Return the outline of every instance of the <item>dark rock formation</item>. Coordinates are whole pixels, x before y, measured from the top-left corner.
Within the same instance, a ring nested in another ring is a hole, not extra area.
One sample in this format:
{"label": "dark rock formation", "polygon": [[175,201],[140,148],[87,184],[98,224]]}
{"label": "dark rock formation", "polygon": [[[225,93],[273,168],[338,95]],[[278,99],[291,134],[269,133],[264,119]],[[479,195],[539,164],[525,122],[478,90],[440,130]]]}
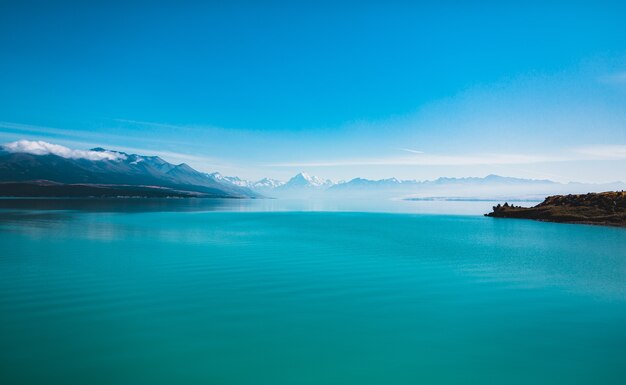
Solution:
{"label": "dark rock formation", "polygon": [[556,222],[594,224],[626,227],[626,191],[613,192],[592,193],[577,195],[563,195],[549,196],[540,204],[531,208],[513,206],[508,204],[494,206],[492,212],[484,215],[491,217],[506,218],[520,218]]}

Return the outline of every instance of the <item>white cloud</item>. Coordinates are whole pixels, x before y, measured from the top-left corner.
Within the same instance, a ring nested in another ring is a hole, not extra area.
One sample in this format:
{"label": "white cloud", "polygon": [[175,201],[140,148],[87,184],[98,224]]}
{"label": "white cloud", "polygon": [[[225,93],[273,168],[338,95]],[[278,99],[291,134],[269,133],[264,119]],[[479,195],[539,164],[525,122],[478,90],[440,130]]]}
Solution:
{"label": "white cloud", "polygon": [[400,150],[411,153],[418,154],[422,154],[425,152],[421,151],[407,148],[401,148]]}
{"label": "white cloud", "polygon": [[597,159],[602,160],[606,159],[611,160],[615,160],[626,159],[626,145],[596,145],[577,149],[577,152],[592,159]]}
{"label": "white cloud", "polygon": [[2,146],[3,149],[12,153],[26,153],[36,155],[56,155],[64,158],[77,159],[86,159],[95,161],[106,160],[119,160],[126,159],[125,155],[120,153],[108,151],[100,151],[78,150],[71,149],[63,146],[41,141],[36,141],[21,140],[9,143]]}
{"label": "white cloud", "polygon": [[415,154],[411,156],[376,158],[343,159],[323,161],[297,162],[288,162],[271,164],[268,166],[285,167],[330,167],[353,166],[450,166],[517,165],[559,162],[626,160],[626,145],[616,145],[597,145],[577,148],[563,149],[549,153],[538,154],[502,153],[458,154],[432,154],[406,149],[399,149]]}

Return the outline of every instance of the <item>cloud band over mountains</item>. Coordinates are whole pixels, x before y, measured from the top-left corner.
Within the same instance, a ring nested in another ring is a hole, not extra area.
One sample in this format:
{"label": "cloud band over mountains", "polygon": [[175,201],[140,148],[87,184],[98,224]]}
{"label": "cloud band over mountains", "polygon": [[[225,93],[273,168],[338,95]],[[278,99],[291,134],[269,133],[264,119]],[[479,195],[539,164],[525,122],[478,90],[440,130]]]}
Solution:
{"label": "cloud band over mountains", "polygon": [[85,159],[94,161],[105,160],[122,160],[126,159],[126,155],[117,152],[107,151],[77,150],[68,148],[63,146],[42,141],[19,140],[14,142],[8,143],[1,146],[5,151],[13,153],[26,153],[36,155],[56,155],[64,158],[75,159]]}

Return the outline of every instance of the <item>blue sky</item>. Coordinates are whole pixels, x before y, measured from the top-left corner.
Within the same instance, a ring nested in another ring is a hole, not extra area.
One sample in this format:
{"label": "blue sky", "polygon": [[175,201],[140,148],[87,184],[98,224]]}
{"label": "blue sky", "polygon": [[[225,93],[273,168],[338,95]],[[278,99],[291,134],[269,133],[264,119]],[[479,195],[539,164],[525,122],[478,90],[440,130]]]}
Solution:
{"label": "blue sky", "polygon": [[561,2],[508,5],[496,2],[462,6],[449,1],[415,5],[408,2],[322,2],[285,5],[281,2],[236,2],[155,4],[136,2],[62,3],[17,1],[0,3],[0,142],[34,138],[81,149],[97,146],[163,156],[166,160],[189,163],[196,168],[255,179],[266,176],[284,179],[301,170],[336,180],[356,177],[422,179],[444,176],[480,176],[492,173],[522,177],[599,182],[626,178],[626,6],[617,2]]}

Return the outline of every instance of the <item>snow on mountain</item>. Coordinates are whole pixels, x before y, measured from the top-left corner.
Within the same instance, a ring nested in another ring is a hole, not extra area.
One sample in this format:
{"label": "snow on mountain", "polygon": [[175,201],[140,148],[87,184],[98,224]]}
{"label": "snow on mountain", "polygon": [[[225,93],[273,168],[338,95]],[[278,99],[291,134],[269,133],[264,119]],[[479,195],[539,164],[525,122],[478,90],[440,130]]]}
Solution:
{"label": "snow on mountain", "polygon": [[233,184],[233,185],[242,187],[251,188],[252,184],[252,183],[244,179],[242,179],[238,177],[224,176],[221,173],[217,172],[213,172],[215,173],[210,173],[204,174],[207,176],[217,181]]}
{"label": "snow on mountain", "polygon": [[204,196],[225,197],[257,197],[260,195],[247,188],[208,177],[204,174],[183,163],[177,165],[169,163],[157,156],[146,156],[96,148],[89,150],[75,150],[42,141],[19,141],[0,146],[0,182],[13,182],[46,181],[64,184],[90,184],[163,187],[183,191],[199,193]]}
{"label": "snow on mountain", "polygon": [[332,186],[333,182],[329,180],[320,178],[316,176],[312,176],[304,172],[302,172],[291,178],[288,182],[283,185],[282,188],[299,188],[303,187],[314,188],[323,188]]}
{"label": "snow on mountain", "polygon": [[361,196],[368,199],[378,197],[396,198],[409,197],[463,197],[540,196],[621,190],[626,188],[626,184],[620,182],[600,184],[576,183],[563,184],[544,179],[526,179],[493,175],[459,178],[445,177],[425,181],[389,179],[374,180],[358,178],[338,183],[302,172],[294,176],[285,183],[274,179],[264,178],[254,182],[234,176],[225,176],[218,172],[208,173],[199,172],[186,164],[171,164],[159,157],[133,154],[99,148],[88,150],[77,150],[41,141],[19,141],[0,146],[0,182],[48,181],[67,184],[97,184],[143,186],[157,186],[218,196],[247,197],[283,197],[298,198],[330,196],[355,198]]}
{"label": "snow on mountain", "polygon": [[413,181],[401,181],[395,178],[384,179],[380,180],[372,180],[361,178],[355,178],[349,181],[336,184],[331,186],[329,190],[334,191],[344,190],[349,189],[354,189],[390,187],[394,187],[398,186],[402,184],[417,183]]}
{"label": "snow on mountain", "polygon": [[535,198],[558,194],[570,194],[619,190],[624,188],[625,184],[620,182],[608,184],[564,184],[544,179],[526,179],[500,176],[491,174],[485,177],[471,177],[459,178],[443,177],[433,180],[420,181],[410,180],[398,180],[394,178],[378,180],[373,180],[358,178],[331,186],[324,192],[338,197],[362,198],[396,198],[411,197],[415,198],[438,197],[456,198],[460,197],[485,198],[505,197],[525,198]]}
{"label": "snow on mountain", "polygon": [[442,184],[505,184],[509,185],[520,184],[524,185],[531,184],[555,184],[557,183],[546,179],[528,179],[509,177],[507,177],[491,174],[484,177],[473,177],[457,178],[441,177],[432,181],[426,181],[423,183]]}
{"label": "snow on mountain", "polygon": [[293,194],[299,191],[322,191],[334,184],[331,181],[304,173],[300,173],[293,177],[287,183],[274,179],[268,178],[264,178],[254,182],[236,177],[225,176],[218,172],[204,174],[209,178],[222,183],[226,183],[241,187],[245,187],[263,194],[270,194],[276,196],[283,196],[287,194]]}
{"label": "snow on mountain", "polygon": [[412,180],[400,180],[396,178],[373,180],[362,178],[355,178],[349,181],[343,181],[336,184],[329,180],[302,172],[289,179],[286,183],[273,179],[265,178],[255,182],[251,182],[237,177],[227,177],[217,173],[207,174],[212,178],[221,182],[249,188],[264,195],[274,197],[296,198],[330,196],[345,197],[393,197],[470,196],[477,197],[507,195],[515,194],[526,196],[535,196],[582,191],[586,189],[599,189],[610,186],[572,185],[564,185],[548,180],[527,179],[489,175],[485,177],[467,177],[463,178],[443,177],[433,180],[420,181]]}
{"label": "snow on mountain", "polygon": [[218,172],[213,172],[215,173],[205,174],[210,178],[219,181],[232,184],[238,186],[242,187],[246,187],[256,191],[269,190],[279,187],[285,184],[284,182],[274,179],[268,178],[264,178],[257,181],[251,181],[234,176],[225,176]]}
{"label": "snow on mountain", "polygon": [[285,184],[284,182],[274,179],[268,178],[264,178],[260,180],[252,183],[250,186],[253,189],[273,189],[281,186]]}

